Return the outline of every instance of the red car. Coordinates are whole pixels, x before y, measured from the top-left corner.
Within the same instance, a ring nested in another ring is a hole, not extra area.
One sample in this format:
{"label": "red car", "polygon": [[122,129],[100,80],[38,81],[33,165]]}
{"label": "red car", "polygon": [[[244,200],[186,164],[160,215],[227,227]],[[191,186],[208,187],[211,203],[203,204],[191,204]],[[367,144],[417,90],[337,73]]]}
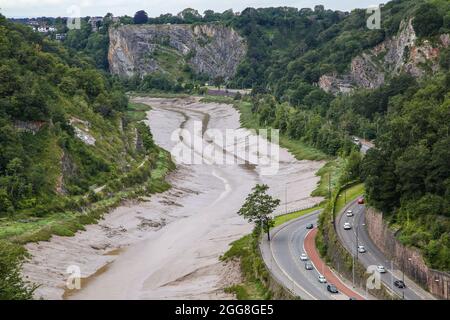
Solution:
{"label": "red car", "polygon": [[358,204],[364,204],[365,202],[364,203],[364,198],[359,198],[358,200]]}

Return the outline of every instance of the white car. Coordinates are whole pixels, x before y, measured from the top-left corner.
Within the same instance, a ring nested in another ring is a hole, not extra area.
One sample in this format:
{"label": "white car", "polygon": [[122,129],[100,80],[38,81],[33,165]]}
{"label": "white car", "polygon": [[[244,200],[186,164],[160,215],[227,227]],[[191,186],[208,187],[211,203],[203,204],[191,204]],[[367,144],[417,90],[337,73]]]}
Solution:
{"label": "white car", "polygon": [[353,217],[354,215],[352,210],[347,210],[346,215],[348,217]]}
{"label": "white car", "polygon": [[365,247],[363,245],[359,245],[358,248],[358,252],[361,253],[365,253],[366,251]]}
{"label": "white car", "polygon": [[326,278],[322,275],[319,275],[318,277],[318,281],[321,283],[327,283],[327,282]]}
{"label": "white car", "polygon": [[344,223],[344,227],[343,225],[344,230],[351,230],[352,228],[351,224],[348,222]]}
{"label": "white car", "polygon": [[300,260],[303,261],[307,261],[308,260],[308,256],[304,253],[302,253],[300,257]]}
{"label": "white car", "polygon": [[376,270],[380,273],[386,273],[386,270],[384,266],[380,265],[378,265]]}

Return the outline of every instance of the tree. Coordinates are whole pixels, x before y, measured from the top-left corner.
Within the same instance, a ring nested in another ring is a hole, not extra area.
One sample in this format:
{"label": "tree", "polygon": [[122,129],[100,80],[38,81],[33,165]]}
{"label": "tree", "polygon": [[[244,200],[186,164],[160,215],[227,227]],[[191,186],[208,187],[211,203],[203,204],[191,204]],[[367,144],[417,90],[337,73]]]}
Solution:
{"label": "tree", "polygon": [[443,17],[436,6],[428,3],[424,3],[417,9],[415,17],[413,21],[413,26],[418,36],[423,37],[430,36],[434,34],[439,31],[442,26],[444,22]]}
{"label": "tree", "polygon": [[134,24],[144,24],[148,22],[148,15],[145,10],[140,10],[135,13],[134,18],[133,20]]}
{"label": "tree", "polygon": [[222,76],[218,76],[213,79],[214,86],[215,86],[220,90],[221,87],[224,82],[224,77]]}
{"label": "tree", "polygon": [[267,233],[268,239],[270,242],[270,228],[274,225],[273,219],[270,215],[274,212],[275,208],[280,204],[280,200],[274,198],[266,193],[269,188],[267,185],[263,185],[257,184],[252,190],[254,191],[247,196],[246,200],[242,207],[237,213],[245,218],[250,222],[254,222],[256,227],[262,227],[263,231]]}
{"label": "tree", "polygon": [[184,20],[185,23],[192,24],[192,23],[201,21],[202,17],[198,11],[194,9],[190,8],[187,8],[185,9],[179,13],[178,12],[178,17]]}

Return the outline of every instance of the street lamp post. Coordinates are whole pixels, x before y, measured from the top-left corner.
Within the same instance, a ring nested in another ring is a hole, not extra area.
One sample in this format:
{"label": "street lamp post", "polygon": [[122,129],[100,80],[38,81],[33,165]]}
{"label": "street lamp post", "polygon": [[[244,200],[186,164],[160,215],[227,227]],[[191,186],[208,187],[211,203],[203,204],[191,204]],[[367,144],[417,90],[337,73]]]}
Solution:
{"label": "street lamp post", "polygon": [[353,258],[352,261],[353,277],[353,279],[352,284],[354,289],[355,287],[355,256],[353,253],[352,258]]}
{"label": "street lamp post", "polygon": [[285,214],[289,213],[287,211],[287,187],[288,183],[286,183],[285,188]]}

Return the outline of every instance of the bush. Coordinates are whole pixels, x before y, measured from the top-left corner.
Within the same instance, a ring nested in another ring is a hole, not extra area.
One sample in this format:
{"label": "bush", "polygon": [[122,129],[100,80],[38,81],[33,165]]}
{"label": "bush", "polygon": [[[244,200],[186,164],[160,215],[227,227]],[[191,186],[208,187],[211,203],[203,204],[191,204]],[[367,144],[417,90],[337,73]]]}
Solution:
{"label": "bush", "polygon": [[31,286],[22,280],[21,271],[21,266],[27,256],[25,250],[21,247],[2,240],[0,240],[0,300],[27,300],[32,299],[33,293],[36,287],[35,286]]}

